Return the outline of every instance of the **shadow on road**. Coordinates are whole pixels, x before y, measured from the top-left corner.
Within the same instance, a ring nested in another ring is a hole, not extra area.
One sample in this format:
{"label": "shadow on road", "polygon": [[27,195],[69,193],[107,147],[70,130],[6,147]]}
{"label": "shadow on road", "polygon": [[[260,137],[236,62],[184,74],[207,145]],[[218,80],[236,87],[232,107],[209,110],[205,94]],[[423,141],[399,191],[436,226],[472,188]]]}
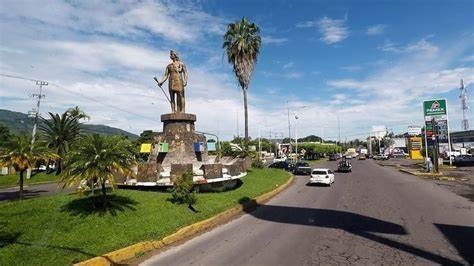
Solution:
{"label": "shadow on road", "polygon": [[125,211],[125,209],[135,210],[137,209],[133,206],[139,203],[134,200],[127,197],[116,195],[107,195],[107,200],[105,204],[103,203],[101,194],[100,195],[92,196],[80,198],[71,201],[61,207],[61,212],[68,212],[75,216],[86,217],[86,216],[98,214],[99,215],[111,214],[113,216],[117,215],[117,212]]}
{"label": "shadow on road", "polygon": [[408,235],[407,231],[400,225],[390,222],[350,212],[334,210],[268,205],[260,205],[246,197],[239,201],[243,206],[245,211],[251,215],[259,219],[275,222],[327,228],[339,229],[378,243],[418,256],[436,263],[444,265],[462,265],[461,263],[428,251],[375,234],[373,233],[378,233],[398,235]]}
{"label": "shadow on road", "polygon": [[434,224],[438,229],[448,240],[457,250],[460,255],[471,265],[474,265],[474,227],[454,225],[440,224]]}
{"label": "shadow on road", "polygon": [[[11,191],[6,191],[0,192],[0,201],[7,200],[14,200],[19,199],[19,190],[15,190]],[[42,193],[49,192],[45,190],[24,190],[23,193],[23,199],[28,199],[40,196]]]}

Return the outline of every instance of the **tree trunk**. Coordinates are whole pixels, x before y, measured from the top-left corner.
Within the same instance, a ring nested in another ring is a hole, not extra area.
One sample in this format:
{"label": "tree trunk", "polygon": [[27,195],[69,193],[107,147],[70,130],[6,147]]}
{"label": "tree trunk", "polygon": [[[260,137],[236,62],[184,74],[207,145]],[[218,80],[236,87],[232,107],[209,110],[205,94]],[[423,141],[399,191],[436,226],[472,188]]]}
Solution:
{"label": "tree trunk", "polygon": [[105,181],[104,181],[102,182],[101,183],[101,188],[103,200],[104,208],[106,204],[106,190]]}
{"label": "tree trunk", "polygon": [[248,128],[248,115],[247,98],[247,88],[243,88],[244,102],[244,108],[245,126],[245,138],[248,142],[249,139]]}
{"label": "tree trunk", "polygon": [[56,175],[59,175],[61,173],[62,167],[62,162],[61,158],[58,158],[56,162]]}
{"label": "tree trunk", "polygon": [[20,188],[19,193],[19,197],[21,201],[23,198],[23,192],[24,178],[24,174],[25,170],[21,170],[20,173],[19,186]]}

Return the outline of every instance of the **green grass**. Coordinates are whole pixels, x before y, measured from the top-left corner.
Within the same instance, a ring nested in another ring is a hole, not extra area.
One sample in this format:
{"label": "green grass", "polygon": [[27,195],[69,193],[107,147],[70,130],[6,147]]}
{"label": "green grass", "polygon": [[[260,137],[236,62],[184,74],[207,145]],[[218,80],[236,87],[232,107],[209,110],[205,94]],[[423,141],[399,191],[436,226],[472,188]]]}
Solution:
{"label": "green grass", "polygon": [[110,195],[112,205],[106,210],[93,209],[89,198],[72,195],[58,195],[21,201],[0,202],[0,265],[66,265],[100,255],[145,240],[155,240],[160,239],[182,227],[212,216],[224,210],[237,205],[240,199],[247,197],[251,198],[272,190],[278,185],[288,180],[289,174],[283,171],[275,169],[252,169],[246,177],[242,178],[243,185],[234,190],[220,193],[201,193],[197,195],[197,202],[195,207],[200,213],[194,213],[184,205],[174,205],[168,200],[171,194],[162,192],[150,192],[130,190],[118,190]]}
{"label": "green grass", "polygon": [[[60,180],[60,176],[56,175],[54,174],[56,173],[46,174],[45,172],[41,172],[32,176],[30,179],[26,179],[26,172],[24,176],[25,180],[25,185],[30,185],[40,183],[52,182],[56,182]],[[0,175],[0,188],[3,187],[9,187],[18,186],[19,174],[18,172],[17,174],[5,175],[4,176]]]}

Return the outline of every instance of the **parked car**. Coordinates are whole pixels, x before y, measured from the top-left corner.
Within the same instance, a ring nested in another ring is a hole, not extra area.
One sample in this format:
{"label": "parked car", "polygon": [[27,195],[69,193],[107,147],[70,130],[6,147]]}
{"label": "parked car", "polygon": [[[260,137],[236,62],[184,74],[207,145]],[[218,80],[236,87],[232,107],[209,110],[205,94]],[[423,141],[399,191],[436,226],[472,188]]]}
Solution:
{"label": "parked car", "polygon": [[300,175],[307,175],[311,174],[311,168],[307,162],[301,161],[299,161],[291,167],[293,174]]}
{"label": "parked car", "polygon": [[269,165],[269,168],[274,168],[288,170],[286,171],[290,170],[290,164],[286,161],[279,161],[275,162]]}
{"label": "parked car", "polygon": [[352,166],[350,162],[346,160],[343,160],[339,162],[337,170],[339,172],[351,172],[352,170]]}
{"label": "parked car", "polygon": [[329,186],[333,183],[335,182],[335,177],[333,171],[323,168],[316,168],[311,171],[311,176],[308,183],[311,184],[325,184]]}
{"label": "parked car", "polygon": [[376,160],[388,160],[389,158],[387,155],[383,154],[377,154],[373,156],[373,159]]}
{"label": "parked car", "polygon": [[461,156],[456,156],[454,159],[453,164],[459,166],[474,166],[474,156],[470,155],[459,155]]}

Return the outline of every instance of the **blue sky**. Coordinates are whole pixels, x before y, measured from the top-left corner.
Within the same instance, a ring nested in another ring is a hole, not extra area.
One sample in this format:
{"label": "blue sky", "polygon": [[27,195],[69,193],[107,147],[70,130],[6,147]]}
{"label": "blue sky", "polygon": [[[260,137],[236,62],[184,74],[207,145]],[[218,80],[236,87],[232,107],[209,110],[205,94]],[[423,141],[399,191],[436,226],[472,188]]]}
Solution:
{"label": "blue sky", "polygon": [[[137,133],[145,129],[161,130],[159,115],[170,110],[151,77],[161,76],[168,61],[168,50],[175,49],[188,67],[190,76],[187,92],[187,111],[198,114],[197,129],[219,134],[224,140],[243,133],[242,95],[221,47],[223,33],[227,24],[244,16],[260,25],[263,42],[250,87],[250,132],[252,136],[288,136],[287,105],[291,111],[292,135],[297,122],[299,136],[314,134],[333,139],[338,137],[338,116],[342,126],[341,136],[348,139],[367,136],[373,127],[382,125],[400,134],[409,125],[422,125],[421,101],[439,96],[448,99],[452,129],[460,129],[459,81],[462,77],[470,90],[474,79],[474,1],[160,1],[86,1],[52,1],[4,1],[0,9],[0,73],[45,80],[51,83],[46,89],[47,97],[41,112],[60,112],[77,104],[93,117],[89,123],[103,123]],[[37,90],[32,82],[0,77],[0,108],[26,112],[34,105],[30,95]],[[472,110],[468,115],[474,125]]]}

